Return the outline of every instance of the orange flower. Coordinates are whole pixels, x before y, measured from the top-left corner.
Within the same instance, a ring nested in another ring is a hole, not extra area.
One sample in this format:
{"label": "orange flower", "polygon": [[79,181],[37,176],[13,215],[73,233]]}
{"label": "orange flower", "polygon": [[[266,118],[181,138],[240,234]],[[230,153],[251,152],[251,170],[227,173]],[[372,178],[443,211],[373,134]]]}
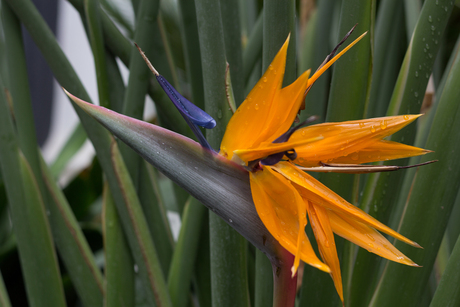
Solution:
{"label": "orange flower", "polygon": [[[374,253],[390,260],[413,266],[418,266],[398,250],[379,232],[383,232],[415,247],[421,246],[406,238],[346,201],[308,174],[303,170],[329,171],[333,170],[358,173],[372,171],[372,166],[364,166],[359,164],[370,162],[388,160],[424,154],[426,150],[394,142],[382,140],[413,121],[421,115],[407,115],[334,123],[327,123],[291,130],[292,135],[287,133],[293,122],[305,97],[306,91],[327,68],[365,35],[363,34],[336,56],[324,65],[309,79],[310,71],[304,72],[292,85],[282,88],[288,42],[288,38],[265,73],[230,120],[220,148],[220,154],[250,169],[250,181],[253,199],[258,213],[265,226],[284,248],[295,256],[292,274],[296,273],[300,260],[331,274],[337,291],[343,302],[343,294],[340,267],[335,244],[334,233]],[[322,260],[319,260],[312,248],[304,229],[307,224],[307,215],[317,241]],[[273,163],[264,163],[266,158],[277,154],[281,157]],[[388,167],[382,166],[383,171]]]}

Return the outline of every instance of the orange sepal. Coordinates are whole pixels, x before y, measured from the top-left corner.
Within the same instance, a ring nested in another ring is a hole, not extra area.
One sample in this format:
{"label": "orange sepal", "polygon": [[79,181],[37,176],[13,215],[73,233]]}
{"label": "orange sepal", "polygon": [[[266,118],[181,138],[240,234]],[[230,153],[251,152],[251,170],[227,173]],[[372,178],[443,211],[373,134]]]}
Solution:
{"label": "orange sepal", "polygon": [[304,199],[304,200],[307,205],[308,216],[317,242],[319,251],[324,262],[332,269],[330,274],[334,282],[336,290],[339,295],[342,302],[343,302],[343,290],[340,266],[336,248],[334,236],[326,209],[321,206],[316,206],[308,200]]}
{"label": "orange sepal", "polygon": [[302,197],[310,200],[314,203],[322,206],[328,209],[348,217],[349,218],[355,220],[372,227],[380,231],[392,236],[397,239],[415,247],[421,247],[415,242],[410,240],[377,220],[365,212],[349,203],[342,198],[313,177],[299,169],[291,163],[287,162],[280,162],[271,167],[281,174],[293,183]]}
{"label": "orange sepal", "polygon": [[264,166],[262,170],[250,173],[250,181],[252,194],[254,203],[259,216],[267,229],[284,248],[294,255],[298,256],[303,261],[319,269],[329,273],[330,269],[327,265],[320,261],[313,250],[304,230],[304,225],[299,224],[299,213],[305,215],[306,213],[306,208],[299,212],[299,202],[303,204],[302,198],[289,181],[279,174],[275,172],[269,167]]}
{"label": "orange sepal", "polygon": [[[289,142],[296,142],[303,138],[309,138],[313,136],[323,136],[322,140],[299,147],[295,148],[297,155],[297,159],[293,161],[298,165],[307,166],[316,166],[321,162],[328,162],[334,159],[350,155],[398,131],[422,115],[404,115],[402,116],[396,116],[376,118],[335,123],[325,123],[306,127],[298,130],[291,137]],[[358,161],[353,163],[360,163]]]}
{"label": "orange sepal", "polygon": [[233,158],[233,151],[237,149],[243,149],[253,147],[266,125],[274,102],[275,92],[281,90],[285,67],[287,50],[290,38],[289,36],[262,77],[257,83],[229,121],[221,145],[221,153],[229,159]]}
{"label": "orange sepal", "polygon": [[419,266],[393,246],[386,238],[373,228],[352,219],[346,217],[342,214],[330,211],[327,212],[331,223],[332,230],[338,235],[371,252],[387,259],[407,265],[414,266]]}

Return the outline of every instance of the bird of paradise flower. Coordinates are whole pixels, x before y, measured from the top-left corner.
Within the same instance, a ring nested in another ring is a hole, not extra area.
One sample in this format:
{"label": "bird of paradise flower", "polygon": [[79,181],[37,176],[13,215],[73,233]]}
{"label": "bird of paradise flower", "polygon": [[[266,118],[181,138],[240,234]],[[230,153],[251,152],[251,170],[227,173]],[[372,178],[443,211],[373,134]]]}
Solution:
{"label": "bird of paradise flower", "polygon": [[[265,73],[230,120],[220,148],[221,155],[250,167],[250,181],[253,198],[258,214],[266,227],[282,246],[295,256],[292,277],[296,273],[300,260],[331,274],[338,294],[343,303],[343,292],[339,261],[335,246],[334,233],[378,255],[393,261],[413,266],[419,266],[395,248],[379,231],[383,232],[415,247],[420,246],[381,223],[363,211],[349,203],[304,171],[332,171],[354,173],[393,170],[399,167],[365,166],[361,163],[381,161],[414,156],[428,153],[423,149],[382,139],[405,127],[421,115],[407,115],[314,125],[303,128],[299,126],[289,129],[293,122],[305,97],[306,91],[327,68],[366,34],[363,34],[309,78],[309,71],[305,72],[292,85],[282,88],[286,56],[289,38],[284,44]],[[318,259],[304,230],[307,223],[307,215],[313,230],[322,260]]]}
{"label": "bird of paradise flower", "polygon": [[[258,215],[267,229],[280,244],[295,257],[291,271],[294,278],[301,260],[331,275],[338,294],[343,303],[343,293],[340,266],[335,245],[334,233],[380,256],[396,262],[412,266],[419,266],[394,247],[380,232],[385,233],[412,246],[420,248],[418,244],[406,238],[340,197],[305,171],[359,173],[395,170],[408,167],[394,166],[364,165],[362,163],[391,160],[425,154],[427,150],[383,139],[408,125],[421,115],[404,115],[334,123],[325,123],[302,127],[313,122],[314,116],[305,122],[291,128],[307,93],[317,78],[367,33],[359,37],[334,57],[335,52],[351,33],[352,29],[312,76],[308,70],[289,86],[282,87],[289,36],[269,67],[230,120],[221,144],[219,154],[245,167],[249,172],[252,196]],[[140,49],[139,50],[160,84],[194,132],[203,148],[213,151],[197,127],[213,128],[216,123],[211,117],[180,95],[153,67]],[[322,260],[317,257],[305,232],[308,216]],[[80,106],[83,101],[67,93]]]}

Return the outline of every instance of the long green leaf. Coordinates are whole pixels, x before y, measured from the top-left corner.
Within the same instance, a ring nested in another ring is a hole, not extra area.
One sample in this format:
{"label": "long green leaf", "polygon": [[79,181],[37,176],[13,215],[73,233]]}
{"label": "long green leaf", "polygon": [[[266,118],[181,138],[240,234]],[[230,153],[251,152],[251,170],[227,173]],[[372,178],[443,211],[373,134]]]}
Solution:
{"label": "long green leaf", "polygon": [[94,59],[96,73],[99,101],[99,105],[107,107],[110,105],[110,97],[108,84],[107,67],[105,55],[106,55],[99,13],[100,9],[100,4],[99,0],[85,0],[84,3],[89,35],[89,39]]}
{"label": "long green leaf", "polygon": [[[9,90],[12,99],[19,147],[25,156],[31,167],[35,177],[39,179],[41,175],[38,151],[38,144],[36,136],[28,78],[21,26],[19,20],[6,2],[2,1],[2,6],[1,15],[5,38],[9,78],[8,82]],[[42,195],[44,195],[44,186],[41,180],[37,182]]]}
{"label": "long green leaf", "polygon": [[[33,306],[65,306],[65,300],[56,256],[49,226],[46,216],[45,209],[38,185],[30,166],[24,156],[20,151],[3,91],[0,95],[0,162],[2,170],[3,178],[9,178],[5,182],[14,230],[17,240],[23,276],[25,281],[29,304]],[[0,88],[4,87],[0,79]]]}
{"label": "long green leaf", "polygon": [[[440,1],[430,0],[425,2],[409,46],[406,53],[386,115],[397,115],[419,113],[423,96],[433,67],[434,59],[439,48],[438,41],[446,26],[448,17],[453,6],[447,1]],[[403,208],[396,207],[398,196],[405,172],[393,172],[391,173],[377,173],[369,175],[365,188],[360,207],[383,223],[387,223],[392,212],[403,212]],[[374,287],[370,282],[378,268],[381,258],[369,253],[359,249],[355,267],[356,274],[352,283],[358,285],[355,289],[355,298],[362,294],[360,289]],[[411,145],[415,137],[415,125],[411,125],[389,137],[393,140]],[[390,161],[392,165],[401,165],[406,164],[407,160]],[[401,201],[400,205],[405,206]],[[432,34],[427,37],[427,33]],[[405,232],[401,233],[406,236]]]}
{"label": "long green leaf", "polygon": [[128,306],[134,306],[135,299],[134,296],[134,261],[129,249],[129,245],[122,228],[114,202],[107,183],[105,183],[103,194],[103,207],[102,220],[104,242],[105,260],[106,288],[106,298],[103,304],[107,307]]}
{"label": "long green leaf", "polygon": [[[147,91],[149,78],[151,73],[134,44],[131,49],[129,68],[130,72],[123,103],[123,114],[137,118],[142,118],[144,109],[145,99]],[[138,9],[134,40],[140,45],[144,52],[150,55],[153,50],[154,41],[151,39],[151,35],[155,30],[155,25],[157,18],[159,7],[159,1],[140,0]],[[120,150],[125,161],[135,187],[139,186],[139,170],[141,166],[141,159],[134,151],[124,144],[120,143]]]}
{"label": "long green leaf", "polygon": [[46,203],[46,207],[49,213],[49,220],[52,232],[60,255],[80,297],[85,306],[101,306],[104,298],[104,291],[103,278],[99,269],[96,265],[94,257],[81,229],[64,195],[56,183],[47,166],[43,160],[41,161],[42,177],[48,192],[50,201]]}
{"label": "long green leaf", "polygon": [[[214,129],[207,131],[206,136],[211,146],[218,148],[225,131],[226,126],[232,114],[228,107],[226,98],[225,81],[226,64],[227,60],[224,37],[224,32],[221,15],[222,11],[218,0],[196,0],[196,7],[203,76],[205,111],[216,119],[217,125]],[[244,239],[231,228],[227,223],[233,223],[233,218],[224,222],[216,214],[210,214],[211,269],[212,301],[214,306],[248,306],[249,302],[246,266],[246,245]],[[238,279],[239,283],[231,282]]]}
{"label": "long green leaf", "polygon": [[424,157],[421,162],[431,159],[439,159],[438,163],[421,168],[414,181],[411,196],[405,206],[398,231],[427,249],[421,250],[415,250],[406,246],[400,242],[396,242],[395,246],[402,252],[414,259],[422,268],[412,268],[399,265],[392,262],[387,264],[371,302],[371,306],[381,306],[384,302],[388,305],[400,304],[406,306],[417,306],[417,301],[425,287],[431,271],[452,208],[460,185],[460,162],[457,158],[460,151],[460,145],[458,131],[460,127],[460,109],[457,102],[460,98],[460,90],[458,86],[460,79],[460,59],[457,58],[444,88],[429,137],[426,145],[435,151],[430,157]]}
{"label": "long green leaf", "polygon": [[432,307],[452,307],[460,305],[460,289],[458,286],[460,283],[460,237],[459,237],[456,244],[454,249],[450,257],[445,271],[443,275],[430,305]]}
{"label": "long green leaf", "polygon": [[[310,54],[310,60],[303,65],[300,65],[302,71],[311,68],[313,73],[324,60],[327,54],[331,53],[331,49],[329,37],[331,36],[331,29],[333,25],[333,15],[331,12],[337,5],[336,1],[332,0],[319,1],[316,13],[314,17],[312,16],[308,24],[306,32],[311,35],[308,37],[304,37],[302,41],[303,45],[302,52]],[[319,117],[319,123],[325,120],[328,98],[328,92],[330,84],[331,73],[328,69],[315,83],[307,95],[305,102],[305,111],[302,112],[302,116],[306,119],[308,116],[315,115]],[[306,41],[310,42],[310,45],[306,45]],[[311,32],[310,27],[315,29]]]}
{"label": "long green leaf", "polygon": [[[170,306],[169,297],[161,270],[157,270],[156,255],[147,226],[131,182],[125,173],[126,169],[117,147],[108,133],[82,110],[77,107],[76,111],[96,150],[99,160],[107,178],[123,223],[124,230],[128,237],[132,253],[139,267],[139,272],[147,293],[148,300],[153,304],[154,300],[160,306]],[[15,12],[26,27],[47,61],[57,79],[61,84],[88,99],[88,96],[81,83],[56,41],[54,36],[32,3],[28,0],[15,0],[9,2]]]}
{"label": "long green leaf", "polygon": [[156,170],[151,165],[144,161],[142,161],[142,165],[140,170],[139,197],[155,246],[156,247],[164,276],[168,276],[169,269],[173,253],[174,240],[173,239],[169,222],[166,215],[166,209],[161,197],[161,192],[158,184],[158,175]]}
{"label": "long green leaf", "polygon": [[375,44],[374,48],[375,52],[374,58],[370,98],[367,113],[367,117],[380,117],[385,115],[390,101],[393,90],[403,58],[406,45],[404,38],[404,31],[399,30],[403,27],[404,21],[404,9],[402,1],[398,0],[382,1],[376,19],[375,40]]}
{"label": "long green leaf", "polygon": [[233,79],[232,85],[233,91],[237,105],[241,104],[244,99],[244,79],[241,77],[243,73],[242,53],[241,34],[240,23],[234,20],[240,20],[238,0],[229,0],[227,1],[221,1],[220,4],[224,38],[225,51],[227,61],[229,64],[230,73],[234,76],[239,76]]}
{"label": "long green leaf", "polygon": [[175,249],[168,278],[168,287],[174,307],[185,307],[188,301],[192,275],[196,259],[197,252],[199,244],[201,225],[207,209],[194,198],[190,198],[185,207],[178,241]]}
{"label": "long green leaf", "polygon": [[11,307],[11,303],[7,293],[3,278],[0,273],[0,306],[3,307]]}
{"label": "long green leaf", "polygon": [[196,43],[199,41],[197,20],[195,4],[195,0],[179,0],[179,7],[181,14],[182,39],[185,52],[184,52],[187,76],[190,83],[193,100],[196,105],[204,110],[204,96],[203,81],[201,61],[200,50],[200,45]]}

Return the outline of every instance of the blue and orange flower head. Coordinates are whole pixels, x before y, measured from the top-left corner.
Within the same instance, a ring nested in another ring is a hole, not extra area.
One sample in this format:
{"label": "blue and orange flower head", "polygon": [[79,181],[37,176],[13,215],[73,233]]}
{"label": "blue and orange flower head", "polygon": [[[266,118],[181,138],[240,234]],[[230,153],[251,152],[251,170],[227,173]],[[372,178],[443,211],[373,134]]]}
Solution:
{"label": "blue and orange flower head", "polygon": [[[297,80],[287,87],[282,88],[289,36],[266,71],[230,120],[221,144],[219,154],[245,167],[249,172],[252,197],[259,217],[272,236],[288,251],[295,256],[292,268],[292,277],[296,274],[300,260],[331,275],[338,294],[343,303],[343,293],[340,266],[335,245],[334,233],[378,255],[393,261],[412,266],[418,266],[393,246],[381,233],[382,232],[415,247],[421,246],[381,223],[363,211],[349,203],[304,171],[360,173],[395,170],[407,167],[392,166],[363,165],[363,163],[389,160],[425,154],[429,151],[415,147],[385,140],[389,136],[415,120],[421,115],[406,115],[333,123],[325,123],[303,127],[309,120],[295,127],[291,127],[304,101],[305,96],[318,77],[366,34],[359,37],[334,57],[335,52],[351,33],[352,29],[310,78],[310,70],[303,73]],[[143,52],[139,49],[158,81],[194,132],[201,145],[216,154],[197,127],[213,128],[216,124],[213,119],[182,96],[153,68]],[[321,259],[316,255],[305,232],[309,220],[314,234]]]}
{"label": "blue and orange flower head", "polygon": [[[366,34],[363,34],[333,58],[328,60],[310,77],[310,71],[304,72],[297,80],[287,87],[282,87],[289,36],[264,74],[232,117],[227,127],[220,149],[220,154],[248,168],[253,200],[260,218],[269,231],[283,247],[295,256],[292,272],[294,277],[301,260],[330,274],[343,303],[343,293],[339,260],[335,246],[334,233],[378,255],[393,261],[413,266],[418,266],[393,246],[380,232],[385,233],[415,247],[420,246],[386,226],[345,200],[308,174],[304,170],[362,173],[367,172],[393,170],[401,167],[396,167],[360,165],[363,163],[396,159],[424,154],[429,151],[383,139],[399,130],[413,121],[421,115],[407,115],[334,123],[326,123],[303,127],[290,128],[294,121],[304,100],[307,90],[325,70]],[[308,219],[314,233],[322,261],[316,255],[305,232]]]}

